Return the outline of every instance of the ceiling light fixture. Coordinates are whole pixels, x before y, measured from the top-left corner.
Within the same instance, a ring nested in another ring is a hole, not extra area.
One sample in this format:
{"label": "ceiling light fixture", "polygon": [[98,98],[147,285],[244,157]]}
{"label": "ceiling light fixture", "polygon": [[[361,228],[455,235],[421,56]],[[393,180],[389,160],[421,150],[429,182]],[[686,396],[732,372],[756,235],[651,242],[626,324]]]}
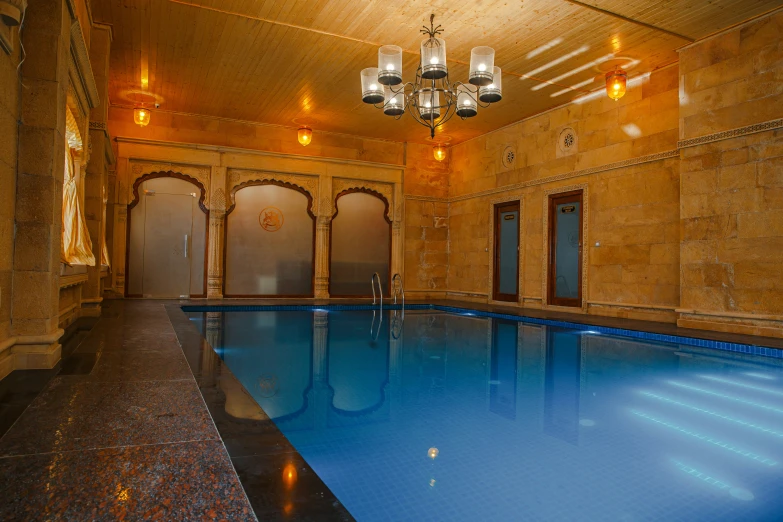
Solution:
{"label": "ceiling light fixture", "polygon": [[135,107],[133,113],[134,111],[134,122],[141,127],[146,127],[150,123],[151,115],[150,111],[144,107]]}
{"label": "ceiling light fixture", "polygon": [[439,143],[433,147],[433,153],[434,157],[437,161],[442,162],[446,157],[446,149],[443,145]]}
{"label": "ceiling light fixture", "polygon": [[310,144],[312,140],[312,129],[307,126],[301,126],[298,130],[298,141],[302,146],[306,146]]}
{"label": "ceiling light fixture", "polygon": [[430,28],[425,26],[420,32],[428,36],[421,44],[421,58],[414,82],[402,83],[402,48],[392,45],[382,46],[379,50],[377,67],[364,69],[361,73],[362,101],[383,110],[384,114],[400,119],[407,108],[417,122],[430,129],[430,136],[434,137],[436,128],[442,126],[455,114],[463,119],[476,116],[479,106],[483,108],[502,100],[502,87],[501,68],[494,66],[494,49],[484,46],[474,47],[471,54],[468,85],[461,82],[450,83],[446,58],[446,42],[437,36],[443,32],[440,26],[434,27],[434,13],[430,18]]}
{"label": "ceiling light fixture", "polygon": [[618,67],[606,74],[606,90],[608,97],[616,101],[623,97],[626,92],[627,86],[627,73]]}

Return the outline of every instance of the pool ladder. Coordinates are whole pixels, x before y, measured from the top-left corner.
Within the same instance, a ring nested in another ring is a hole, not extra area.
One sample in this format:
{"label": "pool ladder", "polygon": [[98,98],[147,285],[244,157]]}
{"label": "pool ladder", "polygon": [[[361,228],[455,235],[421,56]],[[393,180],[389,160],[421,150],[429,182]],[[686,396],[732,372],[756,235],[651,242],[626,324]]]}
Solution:
{"label": "pool ladder", "polygon": [[380,276],[376,271],[371,278],[371,283],[373,298],[373,305],[376,305],[376,299],[375,284],[377,279],[380,308],[380,318],[377,330],[375,328],[376,311],[373,308],[373,316],[370,333],[373,341],[377,341],[378,336],[379,336],[383,320],[383,297],[382,284]]}

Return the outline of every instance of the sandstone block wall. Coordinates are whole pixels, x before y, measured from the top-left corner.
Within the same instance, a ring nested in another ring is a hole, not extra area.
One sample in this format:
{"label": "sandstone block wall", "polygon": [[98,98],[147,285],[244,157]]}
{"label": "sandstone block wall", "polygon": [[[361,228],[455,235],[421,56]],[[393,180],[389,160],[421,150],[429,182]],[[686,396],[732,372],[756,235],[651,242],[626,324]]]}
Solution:
{"label": "sandstone block wall", "polygon": [[[681,309],[679,325],[765,335],[783,335],[783,161],[783,130],[773,122],[783,116],[783,13],[778,13],[685,49],[681,53],[680,75],[681,163]],[[734,138],[722,139],[714,134],[726,131]]]}

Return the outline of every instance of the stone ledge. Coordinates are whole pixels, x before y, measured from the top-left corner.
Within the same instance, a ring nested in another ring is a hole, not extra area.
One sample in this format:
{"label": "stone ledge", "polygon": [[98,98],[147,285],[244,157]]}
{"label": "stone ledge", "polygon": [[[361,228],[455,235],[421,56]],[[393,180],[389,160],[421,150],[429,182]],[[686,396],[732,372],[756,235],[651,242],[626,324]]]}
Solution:
{"label": "stone ledge", "polygon": [[725,312],[714,312],[690,310],[677,310],[679,317],[676,322],[678,327],[748,335],[783,338],[783,317]]}
{"label": "stone ledge", "polygon": [[65,330],[57,329],[54,333],[40,336],[24,336],[12,337],[0,342],[0,380],[14,370],[39,369],[52,369],[61,358],[61,346],[58,342]]}

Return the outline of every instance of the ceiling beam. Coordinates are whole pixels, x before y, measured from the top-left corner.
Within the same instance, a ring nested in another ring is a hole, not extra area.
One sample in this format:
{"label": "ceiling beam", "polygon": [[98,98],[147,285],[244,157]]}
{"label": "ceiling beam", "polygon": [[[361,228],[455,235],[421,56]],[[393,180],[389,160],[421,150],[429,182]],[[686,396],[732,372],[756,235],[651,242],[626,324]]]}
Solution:
{"label": "ceiling beam", "polygon": [[693,38],[686,36],[637,20],[624,16],[614,12],[610,11],[576,0],[565,0],[566,2],[610,16],[654,30],[660,32],[664,33],[677,38],[685,40],[692,43],[697,41]]}

